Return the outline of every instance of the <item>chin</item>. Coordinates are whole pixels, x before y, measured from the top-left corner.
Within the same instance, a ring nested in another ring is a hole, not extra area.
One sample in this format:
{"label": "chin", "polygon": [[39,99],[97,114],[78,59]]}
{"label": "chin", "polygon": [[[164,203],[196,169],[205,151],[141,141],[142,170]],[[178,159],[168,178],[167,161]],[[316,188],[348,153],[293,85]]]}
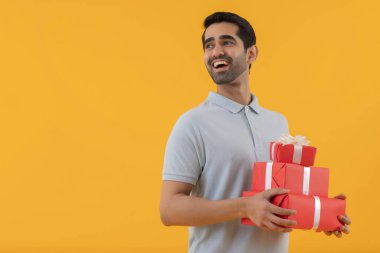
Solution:
{"label": "chin", "polygon": [[213,81],[218,85],[225,85],[229,83],[227,82],[219,82]]}
{"label": "chin", "polygon": [[224,85],[233,83],[235,80],[228,80],[224,79],[220,80],[213,79],[214,82],[218,85]]}

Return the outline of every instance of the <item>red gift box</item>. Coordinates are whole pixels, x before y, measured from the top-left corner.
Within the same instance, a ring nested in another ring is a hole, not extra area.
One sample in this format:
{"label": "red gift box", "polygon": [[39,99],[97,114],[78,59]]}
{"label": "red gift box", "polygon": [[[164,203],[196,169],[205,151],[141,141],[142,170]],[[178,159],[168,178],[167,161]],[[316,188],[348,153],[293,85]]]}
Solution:
{"label": "red gift box", "polygon": [[280,162],[298,164],[305,166],[313,166],[317,149],[312,146],[301,145],[297,144],[285,144],[278,142],[270,142],[270,159],[275,162]]}
{"label": "red gift box", "polygon": [[[320,197],[316,196],[308,196],[292,194],[284,194],[280,195],[277,195],[270,200],[274,204],[283,208],[296,210],[297,214],[289,216],[279,216],[283,218],[296,221],[298,223],[292,228],[303,229],[314,229],[318,231],[331,231],[339,229],[344,225],[338,220],[338,216],[345,215],[346,201],[341,199]],[[242,218],[241,223],[245,225],[255,225],[249,218]],[[243,192],[243,197],[252,196],[258,192]]]}
{"label": "red gift box", "polygon": [[284,188],[289,189],[291,194],[315,195],[323,197],[328,197],[329,169],[320,167],[305,167],[297,164],[279,163],[255,162],[253,170],[252,191],[262,191],[274,188]]}

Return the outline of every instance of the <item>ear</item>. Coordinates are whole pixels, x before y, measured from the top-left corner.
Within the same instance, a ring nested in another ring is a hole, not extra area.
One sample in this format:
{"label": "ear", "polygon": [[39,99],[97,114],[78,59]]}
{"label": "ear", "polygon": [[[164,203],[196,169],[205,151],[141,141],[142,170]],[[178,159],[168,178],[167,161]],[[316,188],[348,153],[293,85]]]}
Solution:
{"label": "ear", "polygon": [[250,64],[256,60],[258,56],[258,47],[255,45],[252,46],[248,48],[247,49],[247,54],[248,60],[247,58],[248,64]]}

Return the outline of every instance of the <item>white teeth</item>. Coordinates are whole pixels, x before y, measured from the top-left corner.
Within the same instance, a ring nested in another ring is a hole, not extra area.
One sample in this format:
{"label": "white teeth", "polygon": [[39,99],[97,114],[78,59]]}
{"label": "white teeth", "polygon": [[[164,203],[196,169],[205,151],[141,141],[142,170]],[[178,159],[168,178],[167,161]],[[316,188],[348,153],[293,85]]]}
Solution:
{"label": "white teeth", "polygon": [[213,63],[214,68],[215,67],[219,67],[218,66],[223,64],[224,65],[228,65],[227,62],[223,61],[217,61]]}

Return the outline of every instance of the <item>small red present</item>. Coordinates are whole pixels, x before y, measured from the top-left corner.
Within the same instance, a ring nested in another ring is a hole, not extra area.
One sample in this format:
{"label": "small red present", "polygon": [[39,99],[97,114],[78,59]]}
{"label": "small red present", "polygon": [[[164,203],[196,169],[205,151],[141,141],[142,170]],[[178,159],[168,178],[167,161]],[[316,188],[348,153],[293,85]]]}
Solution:
{"label": "small red present", "polygon": [[315,195],[323,197],[328,197],[329,173],[329,169],[320,167],[305,167],[297,164],[279,163],[255,162],[253,170],[252,191],[262,191],[274,188],[284,188],[289,189],[291,194]]}
{"label": "small red present", "polygon": [[275,162],[279,162],[299,164],[305,166],[313,166],[317,148],[308,145],[309,142],[302,136],[297,136],[293,137],[289,135],[286,136],[282,136],[279,140],[274,142],[270,142],[270,159]]}
{"label": "small red present", "polygon": [[[338,216],[345,215],[346,201],[341,199],[320,197],[316,196],[308,196],[292,194],[281,194],[283,195],[278,195],[272,198],[271,202],[275,205],[288,209],[296,210],[298,212],[294,215],[288,216],[279,216],[283,218],[296,221],[298,223],[292,228],[303,229],[313,229],[319,231],[331,231],[339,229],[344,225],[338,220]],[[242,218],[241,223],[245,225],[255,225],[249,218]],[[258,192],[244,192],[242,197],[253,196]]]}

